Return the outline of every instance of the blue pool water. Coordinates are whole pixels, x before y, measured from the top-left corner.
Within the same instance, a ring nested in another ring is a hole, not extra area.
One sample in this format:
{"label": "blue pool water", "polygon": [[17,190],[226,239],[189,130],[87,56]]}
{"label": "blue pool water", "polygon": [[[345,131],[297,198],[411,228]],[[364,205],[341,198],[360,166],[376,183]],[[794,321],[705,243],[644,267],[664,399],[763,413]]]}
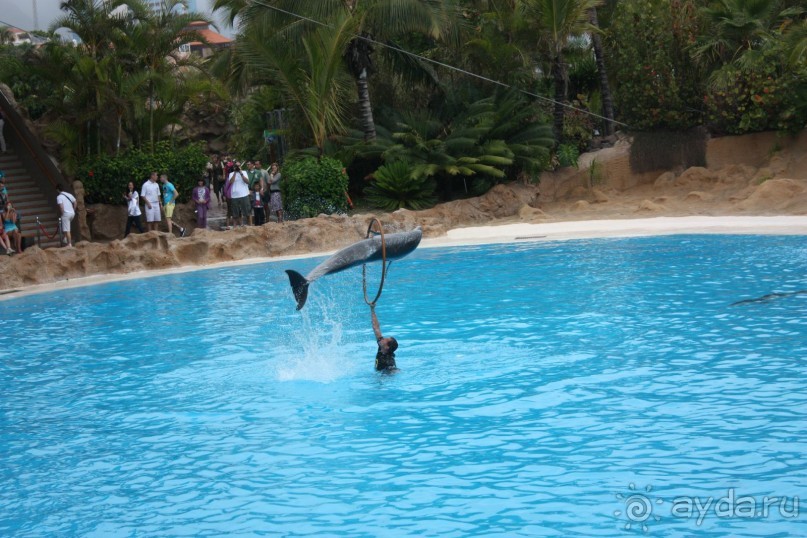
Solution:
{"label": "blue pool water", "polygon": [[372,371],[375,347],[358,268],[314,283],[307,306],[297,313],[283,268],[306,272],[318,262],[310,259],[194,272],[82,288],[0,302],[0,536],[504,536],[807,536],[807,506],[793,504],[807,486],[807,293],[730,306],[738,300],[807,289],[807,245],[803,237],[675,236],[422,250],[393,264],[378,309],[383,332],[399,339],[399,374],[383,375]]}

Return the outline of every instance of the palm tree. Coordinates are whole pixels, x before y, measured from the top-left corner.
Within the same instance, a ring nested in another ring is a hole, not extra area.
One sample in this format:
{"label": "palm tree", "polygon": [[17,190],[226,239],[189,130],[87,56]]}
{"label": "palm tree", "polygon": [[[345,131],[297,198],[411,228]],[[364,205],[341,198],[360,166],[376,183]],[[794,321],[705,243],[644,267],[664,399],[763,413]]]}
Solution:
{"label": "palm tree", "polygon": [[199,60],[192,56],[180,53],[179,49],[180,45],[196,41],[205,42],[204,38],[197,31],[190,29],[192,23],[199,21],[210,23],[205,17],[197,13],[177,13],[176,6],[185,5],[185,0],[163,0],[162,10],[158,13],[153,13],[141,0],[135,0],[128,3],[132,23],[127,35],[126,46],[134,56],[135,66],[144,72],[143,80],[147,91],[147,103],[149,118],[149,141],[152,152],[155,144],[155,113],[161,106],[157,93],[158,86],[165,87],[172,84],[177,78],[181,79],[188,70],[195,70],[199,68]]}
{"label": "palm tree", "polygon": [[554,81],[554,118],[553,127],[556,139],[560,143],[563,133],[564,111],[567,101],[567,67],[564,60],[564,50],[572,37],[596,31],[589,21],[588,13],[602,3],[601,0],[520,0],[521,8],[534,24],[538,34],[538,43],[549,59],[551,66],[550,70]]}
{"label": "palm tree", "polygon": [[782,16],[780,12],[781,0],[719,0],[700,10],[708,25],[706,29],[700,36],[693,50],[693,56],[705,65],[714,66],[724,65],[738,59],[744,53],[759,47],[769,36],[776,20]]}
{"label": "palm tree", "polygon": [[[455,0],[331,0],[268,0],[264,2],[247,3],[238,14],[242,17],[241,29],[244,34],[254,33],[256,28],[274,28],[281,32],[292,42],[297,42],[315,27],[328,25],[334,29],[334,20],[351,19],[355,33],[350,43],[343,52],[343,59],[356,82],[362,128],[368,140],[375,138],[375,126],[367,80],[374,70],[372,57],[378,42],[386,43],[396,37],[410,33],[417,33],[432,39],[444,39],[451,34],[456,17]],[[239,7],[241,0],[218,0],[216,6],[227,11],[232,18],[233,11]]]}
{"label": "palm tree", "polygon": [[53,33],[60,29],[66,29],[76,34],[82,40],[78,47],[95,61],[114,52],[114,45],[123,31],[125,23],[125,12],[116,10],[124,4],[124,0],[65,0],[60,5],[60,9],[66,13],[52,22],[48,32]]}
{"label": "palm tree", "polygon": [[88,122],[95,122],[96,132],[96,151],[100,155],[102,143],[102,128],[105,103],[103,97],[107,92],[103,81],[104,63],[109,64],[108,58],[112,56],[116,49],[115,45],[124,34],[125,19],[121,12],[116,11],[122,4],[122,0],[66,0],[60,4],[60,9],[66,13],[55,20],[48,29],[52,33],[60,29],[67,29],[78,35],[81,41],[77,48],[81,56],[76,61],[73,68],[77,77],[73,87],[75,95],[84,95],[89,88],[92,97],[77,101],[80,110],[87,108],[94,111],[86,115]]}
{"label": "palm tree", "polygon": [[592,7],[589,11],[588,15],[589,21],[593,28],[591,35],[592,46],[594,51],[598,74],[600,81],[600,89],[602,101],[602,111],[605,118],[604,132],[606,136],[612,135],[614,131],[614,119],[613,100],[608,79],[606,67],[605,54],[600,33],[597,11],[596,7]]}
{"label": "palm tree", "polygon": [[332,21],[331,26],[318,28],[306,34],[302,39],[303,58],[284,40],[283,34],[274,34],[270,28],[255,27],[241,36],[234,51],[236,71],[246,66],[254,81],[278,84],[287,99],[297,105],[319,154],[323,154],[328,137],[344,130],[350,78],[343,65],[343,56],[348,43],[355,34],[355,19],[344,16]]}
{"label": "palm tree", "polygon": [[792,26],[784,36],[787,44],[787,50],[791,51],[788,57],[788,61],[791,66],[797,65],[804,62],[807,55],[807,21],[804,21]]}

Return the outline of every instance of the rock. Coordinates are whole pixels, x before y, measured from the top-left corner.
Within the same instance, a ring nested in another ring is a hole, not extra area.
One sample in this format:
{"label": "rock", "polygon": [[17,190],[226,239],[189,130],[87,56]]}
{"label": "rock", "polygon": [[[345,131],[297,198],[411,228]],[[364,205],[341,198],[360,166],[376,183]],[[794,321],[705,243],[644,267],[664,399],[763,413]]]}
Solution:
{"label": "rock", "polygon": [[[127,216],[127,210],[126,206],[115,206],[104,204],[92,204],[87,206],[88,214],[88,223],[90,231],[89,237],[94,241],[102,241],[122,238],[124,233]],[[145,229],[145,220],[143,224]]]}
{"label": "rock", "polygon": [[525,204],[520,208],[518,213],[519,217],[522,221],[529,222],[544,220],[548,218],[548,215],[540,209],[536,208],[530,206]]}
{"label": "rock", "polygon": [[658,188],[661,187],[666,187],[674,184],[676,177],[674,173],[669,171],[662,174],[655,180],[653,185]]}
{"label": "rock", "polygon": [[774,172],[771,168],[767,167],[760,167],[749,182],[755,185],[758,185],[768,180],[773,178],[775,176]]}
{"label": "rock", "polygon": [[82,182],[78,180],[74,180],[72,186],[74,195],[76,199],[77,210],[74,219],[78,226],[82,238],[91,238],[91,231],[88,222],[88,214],[84,199],[85,197],[85,190]]}
{"label": "rock", "polygon": [[578,211],[585,210],[590,208],[590,204],[588,201],[584,200],[579,200],[572,204],[572,205],[570,209],[573,211]]}
{"label": "rock", "polygon": [[[334,215],[227,231],[193,230],[195,219],[192,206],[178,203],[174,220],[193,231],[189,237],[179,238],[176,234],[168,235],[163,222],[160,231],[132,234],[122,240],[126,219],[126,206],[94,205],[88,208],[94,212],[90,220],[91,230],[95,237],[110,241],[106,243],[81,241],[73,249],[61,248],[44,249],[30,248],[15,257],[0,256],[0,290],[92,275],[172,268],[184,265],[202,265],[258,257],[272,257],[335,250],[364,238],[371,218],[379,217],[388,231],[408,230],[417,225],[422,226],[426,238],[445,234],[447,230],[465,224],[486,224],[493,220],[519,216],[528,201],[536,199],[537,186],[499,184],[482,197],[444,203],[423,211],[400,210],[390,214]],[[540,209],[530,208],[522,212],[533,221],[547,218]]]}
{"label": "rock", "polygon": [[685,199],[689,201],[693,201],[710,202],[714,200],[714,196],[710,194],[700,191],[693,191],[688,193]]}
{"label": "rock", "polygon": [[572,189],[572,190],[570,194],[571,197],[575,198],[579,198],[584,197],[588,195],[588,189],[582,186],[577,186]]}
{"label": "rock", "polygon": [[657,204],[650,200],[643,200],[640,204],[638,208],[639,211],[652,212],[659,212],[665,210],[664,206]]}
{"label": "rock", "polygon": [[728,198],[729,201],[733,201],[734,202],[747,199],[756,189],[757,185],[753,185],[746,187]]}
{"label": "rock", "polygon": [[591,193],[595,203],[607,203],[610,199],[597,187],[593,188]]}
{"label": "rock", "polygon": [[739,164],[735,164],[723,168],[718,171],[717,180],[722,183],[734,184],[737,183],[747,183],[750,179],[754,177],[757,172],[756,168],[747,165]]}
{"label": "rock", "polygon": [[691,167],[686,170],[675,180],[674,184],[678,186],[696,184],[707,184],[714,183],[717,178],[717,173],[702,167]]}
{"label": "rock", "polygon": [[807,187],[804,180],[798,180],[782,178],[780,179],[772,179],[764,182],[755,188],[748,198],[738,203],[737,206],[742,209],[753,211],[772,211],[784,209],[798,202],[800,198],[804,198]]}

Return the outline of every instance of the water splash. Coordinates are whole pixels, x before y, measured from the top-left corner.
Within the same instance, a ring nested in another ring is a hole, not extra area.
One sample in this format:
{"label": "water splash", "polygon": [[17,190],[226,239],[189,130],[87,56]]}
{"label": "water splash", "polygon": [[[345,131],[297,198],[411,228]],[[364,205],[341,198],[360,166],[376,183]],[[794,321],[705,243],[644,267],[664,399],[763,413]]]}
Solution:
{"label": "water splash", "polygon": [[345,337],[345,327],[354,316],[352,307],[339,302],[332,296],[320,295],[300,312],[299,325],[288,332],[285,345],[277,351],[275,373],[277,381],[292,381],[303,380],[330,383],[351,373],[357,365],[354,350],[356,344],[349,342]]}

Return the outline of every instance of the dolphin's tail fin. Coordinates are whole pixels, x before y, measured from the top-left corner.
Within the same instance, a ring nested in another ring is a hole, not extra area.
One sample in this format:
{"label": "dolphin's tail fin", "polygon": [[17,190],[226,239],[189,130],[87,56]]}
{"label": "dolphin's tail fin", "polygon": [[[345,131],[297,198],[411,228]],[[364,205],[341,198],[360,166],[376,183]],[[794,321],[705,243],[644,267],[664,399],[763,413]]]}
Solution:
{"label": "dolphin's tail fin", "polygon": [[285,270],[288,275],[295,299],[297,302],[297,310],[302,309],[307,299],[308,289],[309,283],[304,276],[297,272],[292,270]]}

